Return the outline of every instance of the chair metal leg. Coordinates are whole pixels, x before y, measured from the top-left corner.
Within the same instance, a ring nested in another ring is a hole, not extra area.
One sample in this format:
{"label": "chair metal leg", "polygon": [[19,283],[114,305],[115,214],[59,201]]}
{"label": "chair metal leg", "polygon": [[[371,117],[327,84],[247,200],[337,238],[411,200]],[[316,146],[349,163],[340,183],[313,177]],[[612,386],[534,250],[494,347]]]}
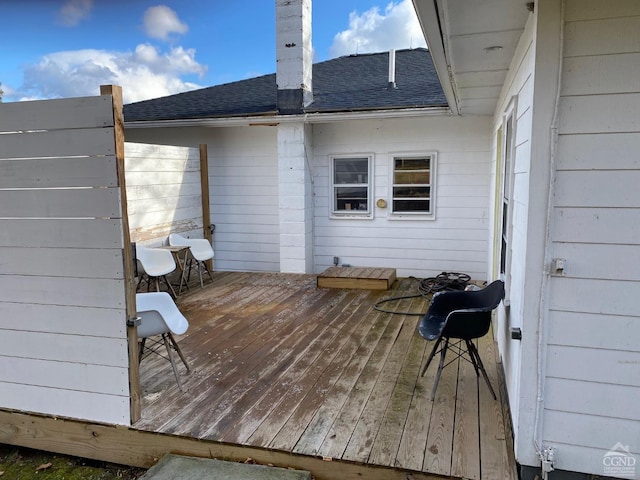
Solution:
{"label": "chair metal leg", "polygon": [[430,354],[422,371],[421,376],[424,376],[428,367],[435,355],[437,351],[437,349],[440,344],[442,340],[442,337],[438,337],[434,346]]}
{"label": "chair metal leg", "polygon": [[435,394],[440,379],[444,364],[444,362],[449,343],[449,338],[444,338],[444,345],[441,350],[441,354],[438,368],[434,382],[434,384],[431,395],[431,401],[433,402],[435,398]]}
{"label": "chair metal leg", "polygon": [[469,339],[465,339],[465,345],[466,343],[468,353],[477,376],[479,377],[480,375],[479,367],[477,362],[475,356],[472,351],[474,347],[473,342]]}
{"label": "chair metal leg", "polygon": [[162,334],[162,337],[167,353],[169,359],[178,385],[179,390],[183,392],[176,364],[174,359],[171,353],[171,347],[167,338],[167,334]]}
{"label": "chair metal leg", "polygon": [[171,342],[174,348],[175,349],[186,368],[186,372],[190,372],[190,368],[180,348],[172,334],[169,331],[168,335]]}
{"label": "chair metal leg", "polygon": [[495,401],[497,397],[491,384],[476,347],[473,343],[469,340],[468,345],[470,356],[475,356],[475,360],[477,363],[478,367],[484,378]]}

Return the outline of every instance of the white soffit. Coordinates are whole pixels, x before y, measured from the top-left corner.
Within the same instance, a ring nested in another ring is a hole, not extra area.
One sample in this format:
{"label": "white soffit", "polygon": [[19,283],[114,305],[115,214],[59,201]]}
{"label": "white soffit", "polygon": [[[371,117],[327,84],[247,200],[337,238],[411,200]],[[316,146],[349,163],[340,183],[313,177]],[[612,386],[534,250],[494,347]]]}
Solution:
{"label": "white soffit", "polygon": [[518,42],[530,13],[525,0],[413,0],[415,8],[446,94],[450,104],[456,101],[457,111],[462,114],[493,114],[498,97]]}

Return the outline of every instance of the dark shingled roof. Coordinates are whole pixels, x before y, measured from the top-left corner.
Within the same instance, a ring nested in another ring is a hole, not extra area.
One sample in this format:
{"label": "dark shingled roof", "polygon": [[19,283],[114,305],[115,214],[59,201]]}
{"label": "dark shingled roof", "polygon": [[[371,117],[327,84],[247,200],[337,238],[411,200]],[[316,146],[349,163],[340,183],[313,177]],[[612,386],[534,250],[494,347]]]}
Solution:
{"label": "dark shingled roof", "polygon": [[[305,109],[305,113],[382,110],[417,107],[439,107],[448,106],[428,50],[423,48],[396,51],[396,88],[388,88],[388,52],[345,56],[312,65],[313,102]],[[125,122],[179,119],[212,118],[277,114],[277,89],[275,73],[249,79],[125,105],[124,110]]]}

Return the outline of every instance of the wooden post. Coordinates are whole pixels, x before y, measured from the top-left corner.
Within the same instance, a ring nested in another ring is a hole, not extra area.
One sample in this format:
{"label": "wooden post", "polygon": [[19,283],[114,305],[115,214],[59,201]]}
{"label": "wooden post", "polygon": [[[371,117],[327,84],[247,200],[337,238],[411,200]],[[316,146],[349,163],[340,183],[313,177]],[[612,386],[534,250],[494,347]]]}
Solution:
{"label": "wooden post", "polygon": [[[200,160],[201,192],[203,227],[203,238],[208,239],[213,247],[212,233],[210,227],[211,223],[210,210],[209,185],[208,162],[208,157],[207,144],[199,144]],[[213,268],[213,260],[206,260],[207,266],[212,272]]]}
{"label": "wooden post", "polygon": [[[113,85],[101,85],[100,90],[101,95],[111,95],[113,102],[115,147],[118,184],[120,189],[123,236],[123,252],[126,308],[127,321],[137,319],[137,314],[133,260],[128,219],[125,176],[124,133],[122,87]],[[138,338],[136,326],[128,326],[127,331],[129,358],[130,410],[131,422],[135,423],[141,416],[141,406],[140,383],[138,353]]]}

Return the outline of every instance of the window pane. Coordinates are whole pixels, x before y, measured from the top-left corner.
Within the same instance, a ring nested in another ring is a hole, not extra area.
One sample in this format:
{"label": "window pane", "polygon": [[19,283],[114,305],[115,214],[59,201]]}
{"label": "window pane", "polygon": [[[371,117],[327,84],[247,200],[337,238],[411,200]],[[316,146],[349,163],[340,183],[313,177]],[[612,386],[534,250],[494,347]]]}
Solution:
{"label": "window pane", "polygon": [[353,210],[364,211],[368,210],[368,187],[335,187],[335,211],[348,211]]}
{"label": "window pane", "polygon": [[430,158],[395,158],[395,170],[418,170],[429,169],[430,165]]}
{"label": "window pane", "polygon": [[394,212],[428,212],[430,208],[430,200],[426,199],[422,200],[395,199],[393,201],[393,208]]}
{"label": "window pane", "polygon": [[430,187],[393,187],[393,198],[430,198]]}
{"label": "window pane", "polygon": [[430,184],[430,172],[428,171],[407,172],[403,171],[396,171],[394,174],[394,184]]}
{"label": "window pane", "polygon": [[368,183],[368,176],[369,162],[368,158],[343,158],[339,159],[334,159],[334,184],[357,184]]}

